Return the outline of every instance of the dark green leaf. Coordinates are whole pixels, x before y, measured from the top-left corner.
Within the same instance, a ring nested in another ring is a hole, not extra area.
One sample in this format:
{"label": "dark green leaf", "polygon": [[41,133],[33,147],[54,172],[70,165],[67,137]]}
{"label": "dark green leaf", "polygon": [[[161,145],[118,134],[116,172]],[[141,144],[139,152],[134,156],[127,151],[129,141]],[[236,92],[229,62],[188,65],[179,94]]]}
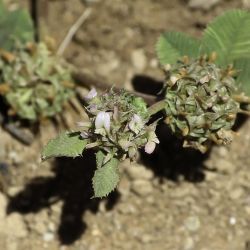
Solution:
{"label": "dark green leaf", "polygon": [[23,10],[8,11],[3,5],[0,1],[0,47],[8,50],[12,49],[16,41],[25,42],[29,41],[33,41],[34,34],[34,30],[33,26],[32,21],[27,11]]}
{"label": "dark green leaf", "polygon": [[242,58],[250,58],[250,15],[247,11],[239,10],[231,10],[216,18],[213,22],[209,24],[207,28],[204,32],[204,35],[202,41],[203,49],[201,50],[205,53],[209,54],[212,52],[217,52],[217,61],[216,61],[219,65],[226,66],[234,61],[234,60]]}
{"label": "dark green leaf", "polygon": [[97,152],[96,155],[96,160],[97,168],[101,168],[102,167],[105,156],[105,155],[101,150]]}
{"label": "dark green leaf", "polygon": [[240,59],[235,61],[234,66],[239,72],[238,76],[237,77],[236,82],[239,84],[240,90],[244,91],[245,94],[249,96],[250,96],[250,59]]}
{"label": "dark green leaf", "polygon": [[99,198],[107,196],[107,195],[115,189],[119,181],[119,177],[118,166],[119,161],[117,159],[113,158],[102,167],[96,170],[92,181],[93,183],[94,193],[94,197],[99,197]]}
{"label": "dark green leaf", "polygon": [[71,157],[76,157],[81,155],[87,143],[87,140],[82,139],[80,135],[80,132],[67,132],[61,134],[55,139],[50,140],[48,144],[44,147],[42,154],[42,159],[45,160],[52,157],[58,157],[62,156]]}
{"label": "dark green leaf", "polygon": [[200,52],[200,41],[194,38],[188,36],[183,33],[177,32],[168,32],[162,35],[161,35],[157,43],[156,48],[157,55],[159,60],[162,65],[168,64],[172,64],[174,63],[183,56],[196,57],[198,57]]}

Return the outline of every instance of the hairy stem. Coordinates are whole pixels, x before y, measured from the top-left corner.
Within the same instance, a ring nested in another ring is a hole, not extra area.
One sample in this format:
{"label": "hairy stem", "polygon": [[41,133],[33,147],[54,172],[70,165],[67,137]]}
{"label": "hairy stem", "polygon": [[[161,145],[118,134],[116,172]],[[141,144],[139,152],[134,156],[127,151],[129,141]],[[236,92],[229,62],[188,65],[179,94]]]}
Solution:
{"label": "hairy stem", "polygon": [[243,95],[233,95],[233,99],[238,102],[241,103],[243,103],[250,104],[250,97]]}
{"label": "hairy stem", "polygon": [[238,113],[243,114],[250,116],[250,111],[243,110],[239,110]]}
{"label": "hairy stem", "polygon": [[159,101],[155,103],[151,106],[148,108],[148,112],[150,116],[154,115],[155,114],[164,109],[165,109],[166,104],[165,100],[160,100],[162,101]]}
{"label": "hairy stem", "polygon": [[[74,72],[73,75],[73,77],[77,84],[84,87],[89,88],[93,87],[93,86],[99,89],[104,91],[111,88],[112,86],[113,85],[104,82],[104,81],[96,79],[92,77],[85,73],[81,72]],[[155,103],[157,99],[157,97],[153,95],[144,94],[139,92],[133,91],[127,91],[136,96],[143,98],[148,105],[151,105]],[[116,92],[118,92],[122,89],[118,87],[114,87],[113,90]]]}

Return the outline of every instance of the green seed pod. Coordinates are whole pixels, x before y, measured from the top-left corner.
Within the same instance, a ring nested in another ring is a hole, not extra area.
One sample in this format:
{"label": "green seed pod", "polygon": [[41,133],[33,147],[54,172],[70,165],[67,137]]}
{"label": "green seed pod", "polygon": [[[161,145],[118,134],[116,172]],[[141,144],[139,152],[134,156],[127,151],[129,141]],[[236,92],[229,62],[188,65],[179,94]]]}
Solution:
{"label": "green seed pod", "polygon": [[219,68],[206,57],[195,60],[190,60],[186,58],[177,62],[177,64],[169,68],[166,72],[165,97],[166,103],[165,112],[166,110],[166,122],[174,134],[184,139],[184,147],[192,147],[203,152],[207,151],[207,146],[212,140],[218,144],[228,144],[232,139],[232,133],[231,129],[235,122],[236,116],[239,109],[239,103],[233,99],[232,94],[237,90],[234,78],[230,75],[233,69],[229,68],[225,70]]}

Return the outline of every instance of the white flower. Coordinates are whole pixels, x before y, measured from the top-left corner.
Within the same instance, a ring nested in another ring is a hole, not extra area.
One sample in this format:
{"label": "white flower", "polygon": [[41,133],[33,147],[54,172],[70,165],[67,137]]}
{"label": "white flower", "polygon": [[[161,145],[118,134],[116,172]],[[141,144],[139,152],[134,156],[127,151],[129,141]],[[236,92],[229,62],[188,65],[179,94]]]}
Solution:
{"label": "white flower", "polygon": [[136,114],[134,114],[131,121],[130,121],[128,125],[129,129],[136,133],[137,135],[143,127],[144,124],[140,116]]}
{"label": "white flower", "polygon": [[90,138],[89,137],[89,133],[85,131],[81,132],[80,136],[84,139]]}
{"label": "white flower", "polygon": [[104,111],[100,111],[97,115],[95,121],[95,127],[97,130],[100,129],[104,128],[108,133],[110,130],[110,114]]}
{"label": "white flower", "polygon": [[97,92],[95,88],[92,88],[86,96],[84,97],[85,101],[89,101],[95,97],[97,96]]}
{"label": "white flower", "polygon": [[145,152],[149,154],[153,153],[154,149],[155,151],[156,143],[152,141],[150,141],[146,143],[145,148]]}

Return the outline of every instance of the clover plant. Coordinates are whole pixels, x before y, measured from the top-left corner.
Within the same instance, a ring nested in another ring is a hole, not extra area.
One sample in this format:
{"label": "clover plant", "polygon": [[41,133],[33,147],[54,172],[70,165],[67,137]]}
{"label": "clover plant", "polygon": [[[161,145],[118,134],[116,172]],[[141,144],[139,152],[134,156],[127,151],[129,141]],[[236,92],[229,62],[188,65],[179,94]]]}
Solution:
{"label": "clover plant", "polygon": [[[160,36],[156,47],[157,55],[165,76],[162,99],[148,108],[143,99],[134,96],[124,90],[116,94],[112,89],[99,95],[93,88],[86,97],[85,109],[88,116],[88,121],[78,122],[79,128],[76,132],[67,132],[60,134],[57,138],[50,141],[44,148],[42,155],[43,160],[53,157],[62,156],[74,157],[81,156],[84,150],[91,148],[96,149],[96,162],[97,168],[93,177],[94,197],[102,197],[108,195],[117,185],[119,181],[119,162],[125,159],[135,160],[139,149],[144,149],[146,153],[152,153],[159,142],[155,130],[158,122],[163,119],[174,134],[182,139],[184,147],[190,147],[205,152],[213,142],[220,144],[229,144],[233,138],[232,128],[235,122],[238,113],[249,113],[247,109],[250,102],[246,95],[250,95],[250,49],[250,13],[242,10],[232,10],[215,19],[205,30],[201,39],[193,38],[179,32],[168,32]],[[151,116],[160,111],[162,119],[152,122]],[[243,106],[247,110],[242,110]]]}

